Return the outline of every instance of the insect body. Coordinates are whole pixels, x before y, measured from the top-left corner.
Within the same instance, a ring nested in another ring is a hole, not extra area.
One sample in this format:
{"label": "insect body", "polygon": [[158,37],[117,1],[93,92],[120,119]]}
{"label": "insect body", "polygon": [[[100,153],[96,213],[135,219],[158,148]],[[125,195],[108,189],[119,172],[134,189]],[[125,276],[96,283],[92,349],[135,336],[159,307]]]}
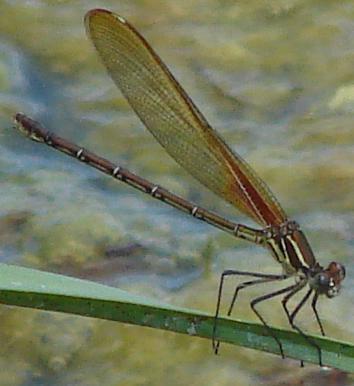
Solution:
{"label": "insect body", "polygon": [[[213,343],[214,351],[218,352],[217,326],[224,280],[227,276],[236,275],[252,277],[254,279],[243,282],[236,289],[228,313],[231,313],[239,291],[252,285],[275,281],[281,281],[293,276],[297,278],[295,283],[278,290],[253,299],[250,304],[256,314],[278,343],[280,352],[284,358],[281,342],[271,331],[257,308],[258,303],[282,295],[282,304],[290,324],[312,345],[318,350],[319,362],[322,366],[321,350],[295,323],[296,314],[311,296],[313,310],[322,334],[324,330],[316,309],[318,297],[323,294],[330,298],[338,294],[345,272],[341,264],[332,261],[325,269],[318,263],[304,234],[297,223],[290,220],[268,187],[245,161],[229,147],[219,134],[212,128],[197,107],[145,39],[122,17],[104,9],[93,9],[86,14],[85,21],[87,33],[109,74],[146,127],[176,161],[201,183],[260,225],[258,229],[235,223],[194,204],[100,157],[48,131],[35,121],[21,113],[16,114],[15,120],[20,130],[33,140],[44,143],[142,191],[197,218],[232,234],[237,237],[268,248],[275,260],[283,266],[283,275],[273,275],[229,269],[223,272],[221,276],[214,324]],[[307,291],[293,311],[289,311],[287,304],[291,298],[307,286]]]}

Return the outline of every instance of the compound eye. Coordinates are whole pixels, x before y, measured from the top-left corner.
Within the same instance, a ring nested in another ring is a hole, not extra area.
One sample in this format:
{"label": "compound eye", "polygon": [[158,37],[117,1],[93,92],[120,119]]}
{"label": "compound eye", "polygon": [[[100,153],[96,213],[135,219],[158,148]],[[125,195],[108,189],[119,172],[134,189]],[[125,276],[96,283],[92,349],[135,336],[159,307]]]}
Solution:
{"label": "compound eye", "polygon": [[345,268],[342,264],[335,262],[331,262],[328,267],[327,270],[330,274],[331,276],[336,278],[338,281],[342,281],[345,277],[346,271],[345,272]]}
{"label": "compound eye", "polygon": [[328,275],[324,274],[319,274],[317,278],[318,282],[318,286],[321,288],[325,288],[329,287],[330,281]]}
{"label": "compound eye", "polygon": [[338,263],[337,262],[338,266],[338,269],[340,280],[343,280],[345,278],[346,272],[345,267],[342,265]]}

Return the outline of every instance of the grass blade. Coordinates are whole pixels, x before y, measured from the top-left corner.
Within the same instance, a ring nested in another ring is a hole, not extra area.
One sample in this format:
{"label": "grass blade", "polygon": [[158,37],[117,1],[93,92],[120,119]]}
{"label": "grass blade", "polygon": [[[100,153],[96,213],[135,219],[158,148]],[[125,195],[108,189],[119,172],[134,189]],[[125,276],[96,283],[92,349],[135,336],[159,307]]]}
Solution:
{"label": "grass blade", "polygon": [[[122,290],[88,281],[16,266],[0,264],[0,303],[51,311],[56,311],[109,320],[166,330],[211,339],[213,323],[213,316],[196,310],[176,307],[154,300],[131,294]],[[242,321],[220,318],[218,325],[218,338],[224,342],[277,354],[279,354],[278,346],[261,325]],[[354,345],[317,336],[310,336],[322,349],[323,361],[325,365],[346,371],[354,371]],[[306,343],[296,332],[273,328],[272,329],[282,342],[286,356],[307,362],[318,363],[317,351]]]}

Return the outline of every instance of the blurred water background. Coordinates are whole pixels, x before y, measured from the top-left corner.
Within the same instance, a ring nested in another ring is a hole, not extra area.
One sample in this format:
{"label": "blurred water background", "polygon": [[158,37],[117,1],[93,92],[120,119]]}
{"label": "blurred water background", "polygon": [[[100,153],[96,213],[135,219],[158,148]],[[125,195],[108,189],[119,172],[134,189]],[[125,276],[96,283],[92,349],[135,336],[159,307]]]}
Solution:
{"label": "blurred water background", "polygon": [[[234,149],[245,158],[267,182],[291,217],[301,223],[321,264],[337,259],[347,267],[347,276],[341,296],[332,300],[321,299],[319,309],[329,336],[354,342],[353,316],[354,140],[353,116],[354,108],[354,5],[353,1],[279,0],[238,2],[229,0],[55,1],[1,1],[0,5],[0,185],[0,260],[4,262],[43,269],[98,281],[175,304],[213,312],[220,273],[227,268],[279,273],[280,269],[266,251],[241,241],[197,221],[52,150],[24,139],[11,128],[13,114],[20,110],[41,121],[52,130],[203,206],[250,225],[254,225],[197,183],[169,157],[144,128],[107,75],[85,34],[82,19],[87,10],[96,7],[108,8],[127,18],[147,39],[167,64],[211,123]],[[300,368],[297,362],[240,348],[224,345],[216,358],[208,341],[137,327],[58,314],[1,306],[0,353],[0,385],[255,385],[353,385],[354,379],[343,373],[321,370],[315,366]],[[234,316],[248,320],[255,320],[248,306],[249,299],[267,289],[258,288],[243,294]],[[286,326],[279,302],[272,302],[262,308],[273,325]],[[299,317],[303,328],[316,332],[312,313],[306,308]],[[229,294],[235,284],[230,281]]]}

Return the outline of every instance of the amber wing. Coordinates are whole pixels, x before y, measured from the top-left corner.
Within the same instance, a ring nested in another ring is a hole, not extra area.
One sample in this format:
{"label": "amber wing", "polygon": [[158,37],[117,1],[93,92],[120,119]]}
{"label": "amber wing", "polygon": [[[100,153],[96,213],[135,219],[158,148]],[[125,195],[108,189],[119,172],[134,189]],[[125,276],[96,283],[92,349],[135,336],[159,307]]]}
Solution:
{"label": "amber wing", "polygon": [[143,123],[172,157],[202,184],[263,226],[280,224],[286,220],[286,215],[278,202],[267,186],[241,157],[232,151],[222,138],[210,125],[159,57],[141,35],[124,19],[118,15],[103,9],[96,9],[88,12],[85,17],[86,30],[108,72]]}

